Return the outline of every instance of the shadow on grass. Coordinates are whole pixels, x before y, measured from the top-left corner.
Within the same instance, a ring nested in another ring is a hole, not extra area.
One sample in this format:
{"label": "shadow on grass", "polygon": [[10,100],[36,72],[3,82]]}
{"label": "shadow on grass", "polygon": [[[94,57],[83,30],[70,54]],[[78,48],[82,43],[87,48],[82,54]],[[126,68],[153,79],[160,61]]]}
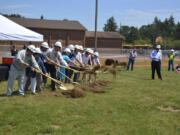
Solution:
{"label": "shadow on grass", "polygon": [[[19,91],[17,90],[12,92],[12,96],[18,96],[19,95]],[[7,96],[6,93],[2,93],[4,94],[0,94],[0,97],[6,97]]]}

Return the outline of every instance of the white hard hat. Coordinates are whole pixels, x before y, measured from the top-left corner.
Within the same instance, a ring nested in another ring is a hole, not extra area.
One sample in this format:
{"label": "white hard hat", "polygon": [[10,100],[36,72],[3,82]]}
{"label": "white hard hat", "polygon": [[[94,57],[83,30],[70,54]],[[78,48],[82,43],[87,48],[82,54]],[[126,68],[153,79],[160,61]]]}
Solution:
{"label": "white hard hat", "polygon": [[71,50],[68,48],[67,48],[63,51],[65,52],[67,52],[71,53]]}
{"label": "white hard hat", "polygon": [[86,48],[86,52],[90,53],[90,51],[91,53],[90,48]]}
{"label": "white hard hat", "polygon": [[79,45],[75,45],[74,48],[80,50],[80,46]]}
{"label": "white hard hat", "polygon": [[62,48],[62,46],[61,42],[57,41],[54,46]]}
{"label": "white hard hat", "polygon": [[160,49],[161,47],[161,45],[156,45],[156,48]]}
{"label": "white hard hat", "polygon": [[29,45],[27,48],[34,53],[35,51],[35,46],[33,45]]}
{"label": "white hard hat", "polygon": [[84,50],[82,45],[79,46],[81,51],[83,51]]}
{"label": "white hard hat", "polygon": [[174,52],[174,49],[171,49],[172,52]]}
{"label": "white hard hat", "polygon": [[43,42],[41,45],[41,47],[43,47],[47,49],[49,49],[48,43],[47,42]]}
{"label": "white hard hat", "polygon": [[93,54],[93,50],[89,48],[87,48],[86,51],[87,52],[91,54]]}
{"label": "white hard hat", "polygon": [[42,54],[40,53],[42,53],[40,49],[41,48],[35,48],[35,52],[34,53]]}
{"label": "white hard hat", "polygon": [[99,55],[99,53],[98,52],[94,52],[94,55],[98,57]]}
{"label": "white hard hat", "polygon": [[90,50],[90,53],[93,54],[94,54],[94,52],[91,48]]}
{"label": "white hard hat", "polygon": [[74,45],[71,44],[67,46],[69,47],[66,47],[73,51],[74,49]]}

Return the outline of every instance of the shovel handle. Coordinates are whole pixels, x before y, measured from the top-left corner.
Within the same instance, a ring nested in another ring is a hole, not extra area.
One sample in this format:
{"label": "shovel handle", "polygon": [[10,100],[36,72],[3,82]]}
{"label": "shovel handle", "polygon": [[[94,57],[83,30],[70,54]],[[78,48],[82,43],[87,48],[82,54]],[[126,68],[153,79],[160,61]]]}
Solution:
{"label": "shovel handle", "polygon": [[62,83],[59,81],[43,73],[37,69],[36,69],[32,67],[31,67],[33,71],[34,71],[48,78],[61,85]]}

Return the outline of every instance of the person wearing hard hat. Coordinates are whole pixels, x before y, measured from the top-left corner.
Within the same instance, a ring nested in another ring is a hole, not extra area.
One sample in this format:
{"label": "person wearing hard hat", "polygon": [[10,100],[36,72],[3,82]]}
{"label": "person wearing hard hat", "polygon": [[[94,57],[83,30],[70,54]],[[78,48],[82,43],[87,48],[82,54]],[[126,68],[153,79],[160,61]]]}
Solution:
{"label": "person wearing hard hat", "polygon": [[[24,90],[28,90],[28,88],[30,84],[31,81],[31,94],[33,94],[33,96],[36,92],[36,88],[40,93],[42,90],[41,86],[42,78],[41,74],[34,72],[36,71],[31,70],[30,66],[29,68],[26,68],[26,75],[27,77],[25,85]],[[40,56],[42,52],[41,52],[40,48],[35,48],[34,54],[33,54],[39,66],[42,70],[41,72],[42,72],[47,75],[48,74],[45,66],[44,65],[44,64]],[[37,86],[35,85],[37,84]],[[37,80],[37,83],[36,82]]]}
{"label": "person wearing hard hat", "polygon": [[[47,56],[48,50],[52,49],[50,48],[49,47],[49,46],[47,42],[44,42],[42,43],[40,48],[42,53],[41,54],[40,56],[43,62],[45,67],[46,67],[47,73],[51,72],[49,70],[49,63],[51,63],[51,61]],[[48,77],[42,76],[42,79],[44,84],[44,88],[46,88],[47,78]]]}
{"label": "person wearing hard hat", "polygon": [[92,60],[92,65],[95,66],[101,66],[101,64],[99,58],[99,53],[98,52],[94,52],[93,56],[94,54],[94,56]]}
{"label": "person wearing hard hat", "polygon": [[[52,49],[47,52],[47,56],[51,61],[50,65],[49,66],[50,74],[52,78],[56,79],[56,66],[60,67],[60,62],[64,64],[64,65],[68,67],[68,64],[67,63],[63,58],[61,54],[62,45],[61,42],[57,41],[55,44],[53,49]],[[52,90],[56,90],[55,83],[54,81],[51,81],[51,86]]]}
{"label": "person wearing hard hat", "polygon": [[[82,64],[81,62],[77,57],[79,50],[79,46],[77,45],[74,46],[74,51],[71,49],[72,50],[69,56],[70,59],[76,63],[78,63],[75,65],[80,64],[78,65],[83,66],[83,62]],[[69,78],[71,78],[73,74],[73,71],[71,70],[67,70],[66,73]],[[75,82],[79,81],[77,80],[78,78],[77,74],[74,74],[74,78],[73,81]],[[74,64],[70,63],[69,66],[74,69],[76,69],[74,66]],[[70,83],[70,79],[69,81],[66,77],[66,83]],[[70,46],[69,47],[70,49]]]}
{"label": "person wearing hard hat", "polygon": [[[71,51],[69,48],[67,48],[63,51],[62,56],[63,58],[68,64],[71,63],[74,65],[76,65],[76,63],[69,58],[69,53],[70,55]],[[57,73],[58,79],[62,80],[60,81],[65,81],[65,80],[66,76],[65,78],[67,68],[66,70],[64,67],[60,67],[58,74]],[[63,63],[60,63],[60,64],[64,66]]]}
{"label": "person wearing hard hat", "polygon": [[12,94],[14,84],[14,80],[18,79],[18,83],[19,93],[20,96],[25,96],[24,89],[25,72],[25,70],[31,63],[32,67],[33,67],[39,70],[39,68],[38,64],[35,59],[33,55],[35,48],[35,46],[33,45],[29,45],[26,50],[23,50],[19,51],[15,58],[16,59],[14,59],[9,72],[8,82],[7,91],[7,96],[11,96]]}
{"label": "person wearing hard hat", "polygon": [[66,47],[69,48],[71,51],[72,53],[74,50],[74,45],[71,44]]}
{"label": "person wearing hard hat", "polygon": [[[82,55],[82,59],[83,63],[85,66],[90,66],[88,65],[92,66],[91,54],[92,55],[93,54],[93,50],[89,48],[88,48],[84,51],[86,52]],[[87,81],[87,76],[84,72],[82,80],[85,82]],[[90,78],[89,79],[90,81]]]}
{"label": "person wearing hard hat", "polygon": [[[82,59],[83,47],[82,45],[78,45],[77,50],[78,48],[78,52],[76,56],[76,59],[80,61],[81,64],[80,65],[82,68],[84,66],[83,63]],[[74,79],[77,79],[78,80],[80,76],[80,73],[75,73],[74,75]],[[76,69],[80,71],[82,69]],[[77,60],[76,63],[78,64]]]}
{"label": "person wearing hard hat", "polygon": [[[93,62],[92,59],[93,61],[94,52],[91,48],[90,51],[90,56],[89,63],[88,61],[89,66],[93,66]],[[92,74],[90,72],[89,75],[89,80],[87,81],[91,82],[91,78]]]}
{"label": "person wearing hard hat", "polygon": [[171,51],[169,55],[168,56],[169,59],[168,64],[168,70],[169,72],[172,66],[172,71],[174,71],[174,60],[175,56],[174,51],[172,48]]}
{"label": "person wearing hard hat", "polygon": [[130,52],[129,56],[129,60],[127,68],[127,71],[129,71],[129,67],[131,66],[131,71],[133,71],[133,67],[134,65],[135,59],[137,56],[136,48],[135,48]]}
{"label": "person wearing hard hat", "polygon": [[[101,67],[101,64],[99,58],[99,53],[98,52],[94,52],[93,56],[94,54],[94,56],[92,60],[92,64],[93,66],[97,66]],[[97,74],[95,72],[94,77],[95,81],[96,80]]]}
{"label": "person wearing hard hat", "polygon": [[[76,52],[75,62],[76,64],[82,67],[84,66],[82,60],[81,47],[79,45],[75,45],[75,54]],[[74,73],[74,77],[73,81],[76,82],[77,82],[79,77],[79,73]],[[74,69],[78,70],[80,69],[75,68]]]}
{"label": "person wearing hard hat", "polygon": [[152,60],[151,64],[152,74],[152,78],[154,81],[155,69],[157,72],[159,81],[160,80],[162,80],[161,71],[161,67],[162,53],[159,51],[161,47],[160,45],[157,45],[155,51],[154,49],[150,55],[151,60]]}

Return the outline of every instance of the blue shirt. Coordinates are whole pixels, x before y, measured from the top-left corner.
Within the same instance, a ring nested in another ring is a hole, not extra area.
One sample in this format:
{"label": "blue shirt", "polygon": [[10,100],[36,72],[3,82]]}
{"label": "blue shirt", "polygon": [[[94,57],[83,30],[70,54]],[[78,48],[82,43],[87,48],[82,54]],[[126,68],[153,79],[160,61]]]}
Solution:
{"label": "blue shirt", "polygon": [[47,60],[48,59],[46,55],[42,54],[41,53],[40,57],[42,61]]}
{"label": "blue shirt", "polygon": [[[67,63],[71,60],[67,55],[63,54],[62,56],[63,58]],[[61,62],[61,64],[62,64],[62,63]]]}
{"label": "blue shirt", "polygon": [[70,59],[73,60],[76,58],[76,53],[75,52],[71,52],[69,56]]}
{"label": "blue shirt", "polygon": [[36,60],[39,66],[40,68],[41,66],[41,68],[43,72],[43,73],[47,73],[47,71],[41,58],[42,57],[38,57]]}
{"label": "blue shirt", "polygon": [[158,61],[156,62],[161,61],[162,57],[162,56],[161,52],[157,51],[158,50],[153,50],[151,54],[150,55],[150,59],[151,57],[152,61]]}

